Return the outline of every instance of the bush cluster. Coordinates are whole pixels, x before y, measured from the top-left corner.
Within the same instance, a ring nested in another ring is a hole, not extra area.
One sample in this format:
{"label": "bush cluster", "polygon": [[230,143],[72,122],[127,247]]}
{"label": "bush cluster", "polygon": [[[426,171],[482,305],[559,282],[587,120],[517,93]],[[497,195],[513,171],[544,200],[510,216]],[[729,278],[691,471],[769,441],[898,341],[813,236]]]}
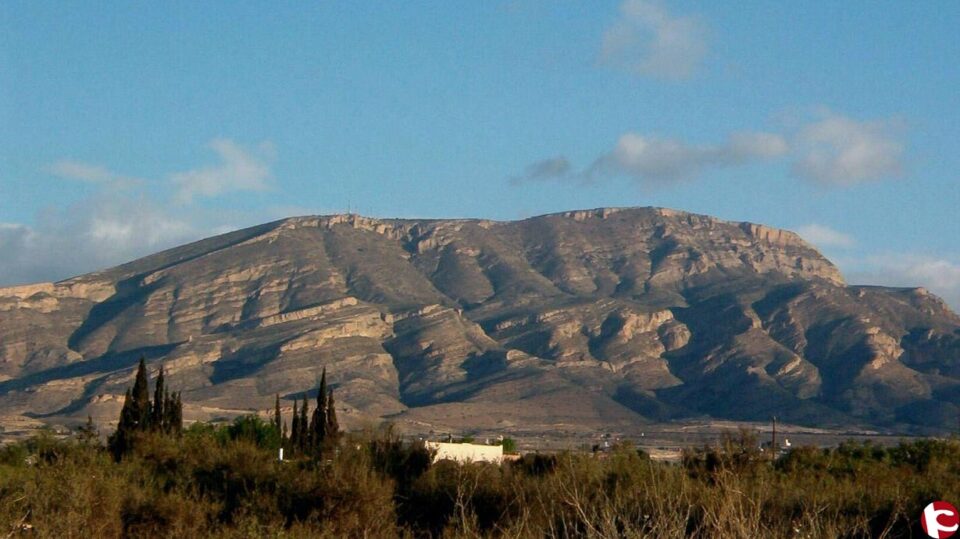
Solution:
{"label": "bush cluster", "polygon": [[652,461],[643,453],[625,444],[602,456],[587,453],[529,454],[507,465],[435,463],[423,445],[406,443],[390,429],[344,435],[321,459],[306,455],[278,463],[275,425],[247,416],[227,425],[193,424],[178,437],[151,431],[136,432],[132,449],[120,462],[84,433],[66,440],[46,434],[0,448],[0,536],[59,537],[831,537],[922,536],[918,520],[923,507],[932,500],[960,501],[960,442],[953,440],[917,440],[886,448],[867,443],[845,443],[834,449],[796,448],[773,460],[748,437],[732,437],[721,445],[688,451],[679,465]]}

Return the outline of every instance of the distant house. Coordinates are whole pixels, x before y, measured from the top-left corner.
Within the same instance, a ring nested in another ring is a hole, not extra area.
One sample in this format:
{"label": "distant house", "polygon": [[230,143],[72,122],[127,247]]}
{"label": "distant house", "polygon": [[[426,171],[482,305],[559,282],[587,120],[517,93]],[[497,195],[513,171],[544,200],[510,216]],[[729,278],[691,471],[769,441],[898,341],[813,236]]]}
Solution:
{"label": "distant house", "polygon": [[451,460],[459,462],[487,462],[498,464],[502,462],[504,457],[502,445],[483,445],[467,443],[428,442],[427,441],[425,446],[430,450],[435,452],[434,463],[443,460]]}

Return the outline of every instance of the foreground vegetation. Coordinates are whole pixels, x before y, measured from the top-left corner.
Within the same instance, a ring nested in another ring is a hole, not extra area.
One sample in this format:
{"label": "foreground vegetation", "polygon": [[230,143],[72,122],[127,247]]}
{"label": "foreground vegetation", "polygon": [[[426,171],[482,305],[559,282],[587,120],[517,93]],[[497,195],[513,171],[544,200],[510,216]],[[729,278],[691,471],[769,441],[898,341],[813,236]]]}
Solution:
{"label": "foreground vegetation", "polygon": [[347,435],[325,454],[278,463],[272,424],[247,416],[228,426],[194,424],[176,437],[153,432],[138,433],[131,452],[118,462],[86,427],[75,438],[57,440],[47,434],[0,448],[0,536],[61,537],[578,537],[878,537],[922,536],[917,520],[923,507],[932,500],[960,501],[960,442],[921,440],[886,449],[868,444],[845,444],[833,450],[798,448],[772,462],[754,449],[756,442],[745,435],[727,440],[723,446],[687,452],[681,465],[652,462],[641,452],[624,445],[603,458],[589,454],[530,455],[501,467],[485,464],[430,463],[430,456],[422,447],[402,443],[390,430]]}

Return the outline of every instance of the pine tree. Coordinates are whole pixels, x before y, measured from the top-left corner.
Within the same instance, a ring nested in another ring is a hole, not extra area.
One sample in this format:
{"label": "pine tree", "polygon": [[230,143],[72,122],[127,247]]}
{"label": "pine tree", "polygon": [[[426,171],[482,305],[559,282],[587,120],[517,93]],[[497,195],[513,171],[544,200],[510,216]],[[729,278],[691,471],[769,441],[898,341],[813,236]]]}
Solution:
{"label": "pine tree", "polygon": [[165,430],[168,425],[165,407],[166,403],[164,389],[164,370],[162,364],[159,369],[155,385],[154,398],[151,413],[150,425],[152,430]]}
{"label": "pine tree", "polygon": [[291,423],[291,434],[290,439],[291,451],[295,451],[299,447],[300,441],[299,414],[298,416],[298,400],[295,398],[293,406],[293,415]]}
{"label": "pine tree", "polygon": [[145,363],[145,358],[141,356],[132,392],[133,402],[133,409],[135,413],[136,422],[134,430],[144,430],[149,426],[150,420],[151,408],[150,404],[147,371]]}
{"label": "pine tree", "polygon": [[339,424],[336,416],[335,403],[332,389],[330,389],[327,399],[326,426],[325,431],[327,439],[333,445],[339,438]]}

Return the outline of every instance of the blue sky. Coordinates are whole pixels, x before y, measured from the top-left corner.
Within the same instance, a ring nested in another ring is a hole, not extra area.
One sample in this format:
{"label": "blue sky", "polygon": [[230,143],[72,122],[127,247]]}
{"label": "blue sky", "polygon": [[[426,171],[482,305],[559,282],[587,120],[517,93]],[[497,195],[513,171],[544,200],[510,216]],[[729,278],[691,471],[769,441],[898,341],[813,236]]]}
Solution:
{"label": "blue sky", "polygon": [[517,2],[352,3],[117,3],[9,2],[0,3],[0,285],[65,278],[214,233],[294,214],[358,211],[371,216],[516,218],[569,209],[605,206],[663,206],[798,230],[839,264],[850,282],[929,287],[960,307],[960,177],[960,3],[952,2],[710,2],[551,2]]}

